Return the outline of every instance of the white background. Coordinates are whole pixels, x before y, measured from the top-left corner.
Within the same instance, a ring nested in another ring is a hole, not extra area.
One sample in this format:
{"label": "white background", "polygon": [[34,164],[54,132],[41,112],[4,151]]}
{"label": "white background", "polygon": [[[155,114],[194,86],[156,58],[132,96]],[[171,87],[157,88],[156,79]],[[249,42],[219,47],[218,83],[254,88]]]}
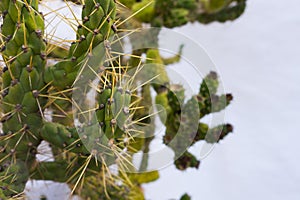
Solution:
{"label": "white background", "polygon": [[[296,0],[283,1],[279,0],[248,0],[248,5],[245,14],[236,21],[223,24],[216,23],[206,26],[198,24],[190,24],[176,30],[192,38],[206,49],[218,68],[226,91],[234,93],[234,101],[226,111],[226,120],[235,126],[234,134],[229,136],[216,147],[209,157],[203,160],[199,170],[189,170],[185,172],[180,172],[171,167],[161,171],[161,178],[156,182],[149,184],[145,187],[147,199],[155,200],[178,199],[183,193],[187,192],[196,200],[251,200],[255,199],[286,200],[300,200],[300,179],[299,166],[300,152],[298,123],[300,118],[300,16],[299,8],[300,2]],[[197,148],[193,152],[197,153]]]}

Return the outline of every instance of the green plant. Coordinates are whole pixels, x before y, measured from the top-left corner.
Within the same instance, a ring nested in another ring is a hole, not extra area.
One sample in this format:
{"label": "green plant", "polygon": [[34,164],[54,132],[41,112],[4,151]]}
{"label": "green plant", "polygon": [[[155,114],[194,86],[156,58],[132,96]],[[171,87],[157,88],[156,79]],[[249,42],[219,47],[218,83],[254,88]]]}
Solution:
{"label": "green plant", "polygon": [[[199,167],[199,160],[185,149],[202,139],[213,144],[233,130],[231,124],[210,128],[205,124],[198,121],[206,115],[225,109],[232,99],[230,94],[220,96],[216,94],[219,82],[216,73],[212,72],[204,78],[198,94],[185,102],[184,89],[179,85],[171,85],[166,71],[161,65],[179,62],[182,48],[174,58],[163,59],[157,49],[151,48],[134,50],[129,60],[124,60],[122,54],[118,56],[112,52],[109,41],[120,41],[113,35],[120,29],[138,29],[143,21],[154,25],[171,27],[183,25],[189,21],[198,21],[206,23],[214,20],[221,21],[235,18],[241,14],[245,5],[244,1],[236,1],[237,5],[231,8],[231,0],[221,5],[211,2],[201,3],[205,12],[200,13],[192,8],[201,6],[195,1],[157,1],[153,4],[149,1],[119,1],[132,10],[129,10],[111,0],[96,0],[74,1],[78,4],[84,4],[76,32],[76,38],[67,49],[61,44],[54,43],[46,36],[44,16],[38,9],[39,0],[1,0],[0,7],[2,19],[1,36],[1,53],[3,60],[1,78],[1,120],[2,128],[0,144],[0,198],[4,199],[22,197],[26,182],[30,179],[55,181],[67,183],[75,194],[79,195],[84,199],[145,199],[140,185],[160,178],[157,171],[147,172],[147,154],[154,133],[151,109],[153,99],[166,110],[165,116],[158,114],[166,127],[164,143],[168,145],[179,131],[180,136],[170,145],[178,159],[173,162],[179,170],[184,170],[189,167]],[[37,148],[43,140],[51,144],[54,161],[41,162],[36,159]],[[132,169],[132,156],[139,151],[143,151],[145,156],[139,170]],[[128,79],[126,75],[128,70],[139,68],[144,64],[149,64],[154,66],[143,71],[139,78],[134,76]],[[95,90],[95,107],[89,108],[87,102],[75,97],[87,97],[87,91],[91,88]],[[89,79],[81,78],[90,76],[95,73],[99,81],[96,86],[92,85]],[[132,124],[144,127],[142,132],[130,131]],[[119,169],[117,174],[110,173],[109,166],[118,164]],[[155,46],[158,46],[158,32],[153,36]],[[127,85],[131,85],[141,88],[141,94]],[[158,76],[156,84],[149,82],[150,78]],[[151,96],[151,87],[156,91],[156,97]],[[46,116],[47,110],[51,111],[51,121]],[[81,126],[76,125],[73,119],[75,115]],[[88,66],[90,71],[82,72],[83,66]],[[141,59],[143,52],[147,58],[144,63]],[[125,148],[129,150],[125,155],[121,154]],[[199,112],[194,112],[194,107],[199,108]],[[91,116],[89,111],[94,111],[95,115]],[[181,115],[187,119],[183,123]],[[181,199],[189,199],[188,194]],[[164,10],[166,4],[171,8]],[[179,128],[183,124],[184,129]],[[196,133],[191,131],[197,129]],[[120,23],[115,22],[120,19]]]}
{"label": "green plant", "polygon": [[137,12],[141,9],[144,8],[145,11],[140,12],[136,14],[136,19],[143,22],[151,23],[152,26],[159,27],[163,26],[171,28],[183,25],[189,22],[193,22],[197,21],[206,24],[215,21],[224,22],[228,20],[233,20],[237,18],[244,12],[246,5],[246,0],[179,0],[141,0],[120,0],[121,4],[122,3],[132,10],[132,12]]}

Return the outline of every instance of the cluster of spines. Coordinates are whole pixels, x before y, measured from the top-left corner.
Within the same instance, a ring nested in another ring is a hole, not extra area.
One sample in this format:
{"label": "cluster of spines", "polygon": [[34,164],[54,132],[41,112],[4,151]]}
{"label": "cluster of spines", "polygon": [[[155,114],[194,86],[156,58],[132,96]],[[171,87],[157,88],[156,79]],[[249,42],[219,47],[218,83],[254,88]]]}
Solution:
{"label": "cluster of spines", "polygon": [[[151,106],[151,94],[149,97],[143,93],[150,84],[154,88],[157,94],[155,98],[156,104],[160,104],[165,109],[165,113],[159,113],[160,118],[167,128],[164,138],[164,143],[170,146],[178,159],[175,163],[176,167],[181,170],[184,170],[189,167],[193,167],[198,168],[200,161],[193,155],[185,150],[189,147],[201,140],[211,143],[215,143],[224,138],[229,133],[233,131],[232,125],[228,124],[210,128],[207,124],[199,123],[199,120],[205,116],[212,113],[218,112],[226,108],[232,100],[232,94],[227,94],[217,95],[217,91],[219,87],[218,75],[214,72],[210,72],[204,79],[201,85],[198,93],[185,103],[184,88],[180,85],[173,85],[169,83],[169,79],[166,73],[164,63],[165,65],[164,59],[162,59],[157,49],[147,49],[146,54],[147,58],[145,63],[146,65],[141,73],[142,79],[148,80],[155,77],[154,82],[142,86],[141,91],[142,100],[139,105],[140,106],[145,107],[135,113],[136,117],[139,118],[149,115],[147,108],[148,104],[143,102],[150,102]],[[151,137],[150,137],[144,141],[144,150],[148,139],[151,143]],[[145,118],[144,123],[151,124],[151,119],[150,121]],[[179,61],[176,58],[174,62]]]}
{"label": "cluster of spines", "polygon": [[82,16],[82,24],[79,25],[77,31],[77,37],[76,41],[72,43],[70,48],[68,57],[64,61],[60,62],[48,68],[45,74],[45,82],[52,82],[52,86],[56,87],[58,89],[63,89],[71,87],[81,66],[82,62],[92,51],[95,47],[109,38],[116,30],[114,23],[116,12],[116,8],[114,0],[106,0],[102,1],[98,0],[94,1],[88,0],[83,7]]}
{"label": "cluster of spines", "polygon": [[109,88],[104,88],[98,96],[98,108],[96,112],[97,117],[99,124],[106,136],[110,139],[121,136],[128,128],[126,122],[129,117],[129,110],[131,99],[131,92],[120,87],[116,87],[112,88],[108,87]]}
{"label": "cluster of spines", "polygon": [[[70,153],[74,153],[79,155],[78,159],[83,159],[92,156],[97,157],[98,161],[93,160],[92,164],[89,164],[86,169],[91,170],[100,171],[102,165],[97,164],[97,162],[102,162],[105,155],[105,150],[109,143],[111,138],[113,141],[115,138],[114,134],[122,134],[118,123],[122,122],[129,113],[130,92],[124,91],[119,88],[112,88],[111,85],[100,92],[97,97],[98,103],[98,107],[96,111],[97,120],[97,124],[86,122],[86,126],[69,128],[58,123],[46,123],[43,128],[41,134],[46,141],[53,145],[53,148],[63,149]],[[82,24],[78,25],[77,36],[77,40],[71,44],[68,57],[63,61],[49,67],[45,74],[45,81],[51,83],[51,86],[54,86],[54,94],[58,90],[65,90],[71,87],[74,81],[79,69],[87,59],[91,62],[95,62],[91,66],[96,72],[102,55],[94,59],[93,49],[101,43],[106,41],[117,30],[114,24],[116,11],[115,3],[113,0],[101,1],[85,1],[82,13]],[[122,113],[117,115],[111,110],[118,110],[114,106],[118,105],[122,99],[126,99],[124,101],[127,106],[122,107]],[[56,100],[60,107],[67,111],[72,109],[70,102]],[[43,163],[43,169],[47,168],[49,174],[54,173],[53,167],[54,163],[48,169],[46,163]],[[106,160],[104,165],[109,165],[114,162],[114,155],[112,155],[110,161]],[[80,165],[72,165],[73,169],[79,169]],[[98,143],[103,144],[104,148],[99,147]],[[64,178],[58,181],[66,181]],[[57,122],[62,122],[58,118]],[[118,94],[122,93],[121,98]],[[50,179],[55,177],[46,177]],[[59,162],[67,162],[63,160]],[[57,137],[52,137],[53,134]]]}
{"label": "cluster of spines", "polygon": [[[69,181],[69,185],[75,185],[74,181],[80,178],[78,173],[75,177],[74,173],[78,172],[81,167],[85,165],[84,161],[91,157],[96,158],[89,161],[89,162],[86,166],[86,171],[84,181],[87,182],[95,176],[98,176],[103,167],[101,163],[102,161],[105,167],[116,163],[117,156],[117,152],[114,151],[114,145],[118,145],[124,138],[127,133],[127,123],[129,123],[131,96],[131,92],[120,87],[112,87],[110,84],[98,92],[96,97],[97,103],[95,115],[90,124],[89,121],[84,121],[84,117],[80,119],[85,126],[74,128],[68,128],[60,124],[48,122],[44,126],[41,133],[44,139],[54,146],[58,148],[64,149],[68,152],[78,154],[76,161],[60,160],[53,162],[45,163],[41,163],[35,171],[33,178],[38,179],[59,181],[60,182],[65,182]],[[91,188],[88,186],[80,188],[83,196],[88,195],[91,199],[93,196],[93,192],[89,194],[85,193]],[[114,192],[120,192],[121,189],[118,190],[111,188],[113,190],[108,192],[111,199],[114,197]],[[68,172],[58,177],[53,175],[59,167],[59,173]],[[69,176],[73,176],[72,181],[68,180]],[[99,190],[95,192],[99,195]],[[119,146],[122,148],[125,146],[121,145]],[[97,119],[94,123],[93,119]],[[69,168],[73,170],[68,170]]]}
{"label": "cluster of spines", "polygon": [[[169,83],[169,79],[166,73],[164,63],[165,65],[164,59],[162,59],[157,49],[147,49],[146,54],[147,58],[145,62],[146,65],[142,71],[141,74],[142,79],[148,80],[155,77],[154,82],[142,86],[141,91],[142,100],[139,105],[144,108],[135,113],[136,118],[140,118],[149,115],[147,108],[148,104],[152,105],[151,98],[153,97],[143,94],[151,84],[157,93],[155,98],[156,104],[160,104],[165,109],[165,113],[159,113],[160,118],[167,128],[164,138],[164,143],[170,146],[178,159],[175,163],[176,167],[181,170],[184,170],[189,167],[193,167],[198,168],[200,161],[193,155],[185,150],[200,140],[204,140],[209,143],[215,143],[224,138],[229,133],[233,131],[232,125],[228,124],[210,128],[207,124],[199,123],[199,120],[205,116],[212,113],[218,112],[226,108],[232,100],[232,94],[227,94],[217,95],[217,91],[219,87],[218,75],[214,72],[210,72],[204,79],[201,85],[198,93],[185,103],[184,88],[180,85],[173,85]],[[150,137],[144,141],[144,149],[147,149],[147,140],[151,141],[151,137]],[[150,125],[152,121],[145,118],[143,122]],[[176,58],[174,62],[179,61]]]}
{"label": "cluster of spines", "polygon": [[83,6],[81,21],[77,28],[76,36],[76,40],[72,42],[66,58],[47,68],[44,76],[46,83],[51,83],[52,89],[49,94],[53,93],[56,94],[60,91],[70,91],[68,92],[64,92],[60,99],[55,99],[52,106],[53,112],[56,116],[65,116],[63,117],[54,117],[52,121],[57,121],[66,125],[72,124],[72,107],[71,102],[64,99],[69,99],[72,94],[70,90],[75,80],[79,70],[84,64],[88,57],[91,56],[93,49],[108,39],[113,33],[117,31],[114,23],[116,16],[116,8],[114,0],[97,1],[87,0]]}

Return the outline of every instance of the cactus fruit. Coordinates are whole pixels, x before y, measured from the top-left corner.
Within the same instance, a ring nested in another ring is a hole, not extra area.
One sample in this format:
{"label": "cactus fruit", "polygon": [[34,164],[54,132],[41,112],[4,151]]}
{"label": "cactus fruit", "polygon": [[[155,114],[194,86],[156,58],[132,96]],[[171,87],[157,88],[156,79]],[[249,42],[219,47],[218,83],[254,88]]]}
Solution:
{"label": "cactus fruit", "polygon": [[[190,167],[199,168],[200,161],[186,149],[199,141],[205,141],[209,143],[216,143],[234,130],[230,124],[211,127],[199,121],[205,116],[225,109],[232,100],[231,94],[217,95],[219,84],[217,74],[212,72],[205,77],[197,94],[186,100],[184,86],[172,84],[164,66],[180,61],[183,45],[179,49],[178,54],[170,58],[163,58],[160,54],[158,40],[159,30],[144,37],[150,38],[147,42],[142,39],[138,41],[152,47],[137,50],[135,38],[129,40],[133,47],[132,56],[128,59],[124,56],[124,52],[116,52],[113,45],[123,46],[125,42],[114,34],[120,29],[123,35],[130,29],[140,29],[145,22],[155,26],[176,27],[190,22],[197,21],[204,23],[232,20],[241,15],[245,7],[245,0],[230,0],[226,1],[214,0],[201,1],[189,0],[164,1],[158,0],[120,0],[120,3],[113,0],[69,0],[82,7],[81,18],[77,20],[76,39],[67,47],[53,42],[46,34],[44,16],[39,11],[39,0],[1,0],[0,5],[0,12],[2,19],[0,38],[1,44],[1,100],[0,167],[0,199],[6,199],[22,197],[26,182],[30,179],[37,180],[50,180],[68,184],[74,193],[85,199],[127,199],[140,200],[145,199],[141,185],[159,179],[158,171],[148,171],[150,145],[155,136],[155,124],[152,103],[156,103],[159,117],[166,130],[163,140],[175,153],[174,165],[181,171]],[[43,140],[50,144],[53,155],[53,161],[37,161],[38,147]],[[139,169],[133,166],[133,156],[141,150],[144,154]],[[112,174],[110,169],[115,164],[118,168],[117,173]],[[96,93],[93,98],[89,96],[91,91]],[[191,199],[187,194],[180,199]],[[130,76],[129,70],[133,70],[134,76]],[[46,115],[49,110],[50,120]],[[125,11],[123,4],[129,8]],[[141,59],[144,54],[146,59]],[[97,83],[92,82],[97,79]]]}

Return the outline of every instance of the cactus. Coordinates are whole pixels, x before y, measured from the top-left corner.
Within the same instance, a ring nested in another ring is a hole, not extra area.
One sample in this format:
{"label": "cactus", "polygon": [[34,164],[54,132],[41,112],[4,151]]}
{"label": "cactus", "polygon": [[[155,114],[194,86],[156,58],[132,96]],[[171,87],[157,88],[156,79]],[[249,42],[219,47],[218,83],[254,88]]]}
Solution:
{"label": "cactus", "polygon": [[[53,44],[45,33],[45,22],[43,14],[39,12],[39,0],[1,0],[0,7],[2,22],[0,37],[2,62],[1,83],[1,119],[2,129],[0,137],[0,199],[6,199],[22,197],[26,182],[30,179],[37,180],[50,180],[69,184],[73,194],[78,194],[84,199],[144,199],[142,184],[159,179],[158,171],[147,172],[149,147],[155,131],[151,107],[153,100],[165,110],[165,114],[157,113],[167,129],[162,142],[171,147],[177,158],[173,163],[180,171],[191,167],[199,168],[200,161],[186,149],[199,141],[204,140],[209,143],[216,143],[233,130],[232,125],[228,124],[210,128],[207,124],[199,122],[204,116],[225,109],[232,100],[231,94],[217,95],[217,90],[219,86],[217,74],[212,72],[205,77],[197,94],[186,101],[183,86],[171,84],[164,66],[180,61],[183,45],[179,49],[178,55],[170,58],[163,58],[158,49],[158,32],[151,36],[154,44],[152,48],[133,50],[132,55],[128,60],[112,51],[110,41],[114,41],[114,34],[120,29],[136,29],[142,27],[142,23],[148,23],[155,26],[175,27],[194,21],[205,22],[233,20],[242,14],[245,7],[245,0],[230,0],[221,2],[216,0],[202,1],[187,0],[165,1],[157,0],[153,2],[148,0],[137,1],[131,0],[120,0],[119,4],[112,0],[99,0],[71,1],[78,5],[83,4],[81,16],[76,31],[76,38],[67,49],[60,44]],[[42,141],[46,141],[51,145],[54,161],[41,162],[36,159],[38,148]],[[139,169],[133,169],[132,164],[133,155],[139,151],[145,152]],[[127,77],[127,70],[138,68],[144,64],[149,66],[133,79]],[[95,105],[90,108],[89,90],[95,90]],[[119,170],[117,174],[111,174],[109,167],[116,164]],[[51,110],[51,120],[45,116],[47,110]],[[92,80],[93,75],[99,81],[94,86]],[[115,26],[118,18],[122,21],[120,27]],[[141,60],[142,53],[146,55],[146,61]],[[187,194],[180,199],[191,199]],[[151,93],[151,87],[155,92],[155,98]],[[83,71],[85,66],[91,70]],[[156,76],[155,82],[149,81]],[[136,91],[140,86],[141,94]],[[56,62],[50,62],[54,57]],[[139,126],[142,131],[135,129]],[[124,9],[123,4],[129,8]],[[136,13],[133,18],[132,13]]]}
{"label": "cactus", "polygon": [[181,200],[190,200],[191,198],[188,194],[184,194],[180,199]]}
{"label": "cactus", "polygon": [[[202,0],[198,1],[194,0],[156,0],[153,2],[149,0],[136,1],[132,0],[121,0],[120,2],[130,8],[133,13],[137,13],[136,15],[136,19],[142,22],[147,23],[151,23],[152,26],[159,27],[163,26],[171,28],[184,25],[189,22],[193,22],[197,21],[204,24],[210,23],[214,21],[224,22],[228,20],[233,20],[237,18],[244,12],[246,5],[246,0]],[[144,9],[144,12],[139,12],[139,9]]]}
{"label": "cactus", "polygon": [[[0,160],[1,158],[1,166],[4,170],[1,177],[4,177],[3,184],[8,184],[2,189],[5,196],[13,196],[23,191],[26,182],[29,177],[29,173],[25,173],[21,176],[18,176],[22,171],[33,167],[35,163],[35,159],[36,149],[42,139],[39,134],[43,124],[43,115],[41,111],[46,102],[40,95],[45,94],[45,84],[43,79],[46,63],[46,56],[45,52],[46,46],[43,36],[44,30],[43,16],[37,11],[38,1],[32,1],[30,5],[26,2],[14,1],[1,1],[1,9],[3,16],[2,35],[2,56],[6,66],[2,71],[2,94],[1,105],[3,113],[1,120],[2,124],[1,149]],[[6,178],[13,175],[14,179]],[[9,165],[8,168],[3,166]]]}
{"label": "cactus", "polygon": [[[166,118],[166,133],[164,137],[164,143],[168,144],[172,141],[174,143],[171,147],[175,153],[180,153],[185,149],[180,149],[186,147],[185,143],[192,145],[201,140],[205,140],[209,143],[215,143],[224,138],[229,133],[233,131],[231,125],[222,125],[209,129],[208,125],[203,123],[198,123],[200,119],[209,114],[214,112],[218,112],[226,108],[232,100],[232,98],[230,94],[218,96],[216,94],[219,83],[215,72],[212,72],[206,76],[200,87],[199,94],[195,95],[184,104],[184,91],[182,87],[178,86],[172,90],[166,92],[162,98],[165,98],[169,105],[168,105],[171,109]],[[187,151],[182,155],[180,155],[178,160],[175,161],[175,165],[179,170],[184,170],[190,167],[199,168],[200,161],[196,159],[196,157]],[[174,142],[174,137],[180,132],[182,131],[181,137]],[[199,112],[194,110],[196,104],[198,104]],[[197,133],[193,133],[193,130],[198,130]],[[177,109],[181,107],[183,109]],[[197,125],[197,128],[193,127]]]}

